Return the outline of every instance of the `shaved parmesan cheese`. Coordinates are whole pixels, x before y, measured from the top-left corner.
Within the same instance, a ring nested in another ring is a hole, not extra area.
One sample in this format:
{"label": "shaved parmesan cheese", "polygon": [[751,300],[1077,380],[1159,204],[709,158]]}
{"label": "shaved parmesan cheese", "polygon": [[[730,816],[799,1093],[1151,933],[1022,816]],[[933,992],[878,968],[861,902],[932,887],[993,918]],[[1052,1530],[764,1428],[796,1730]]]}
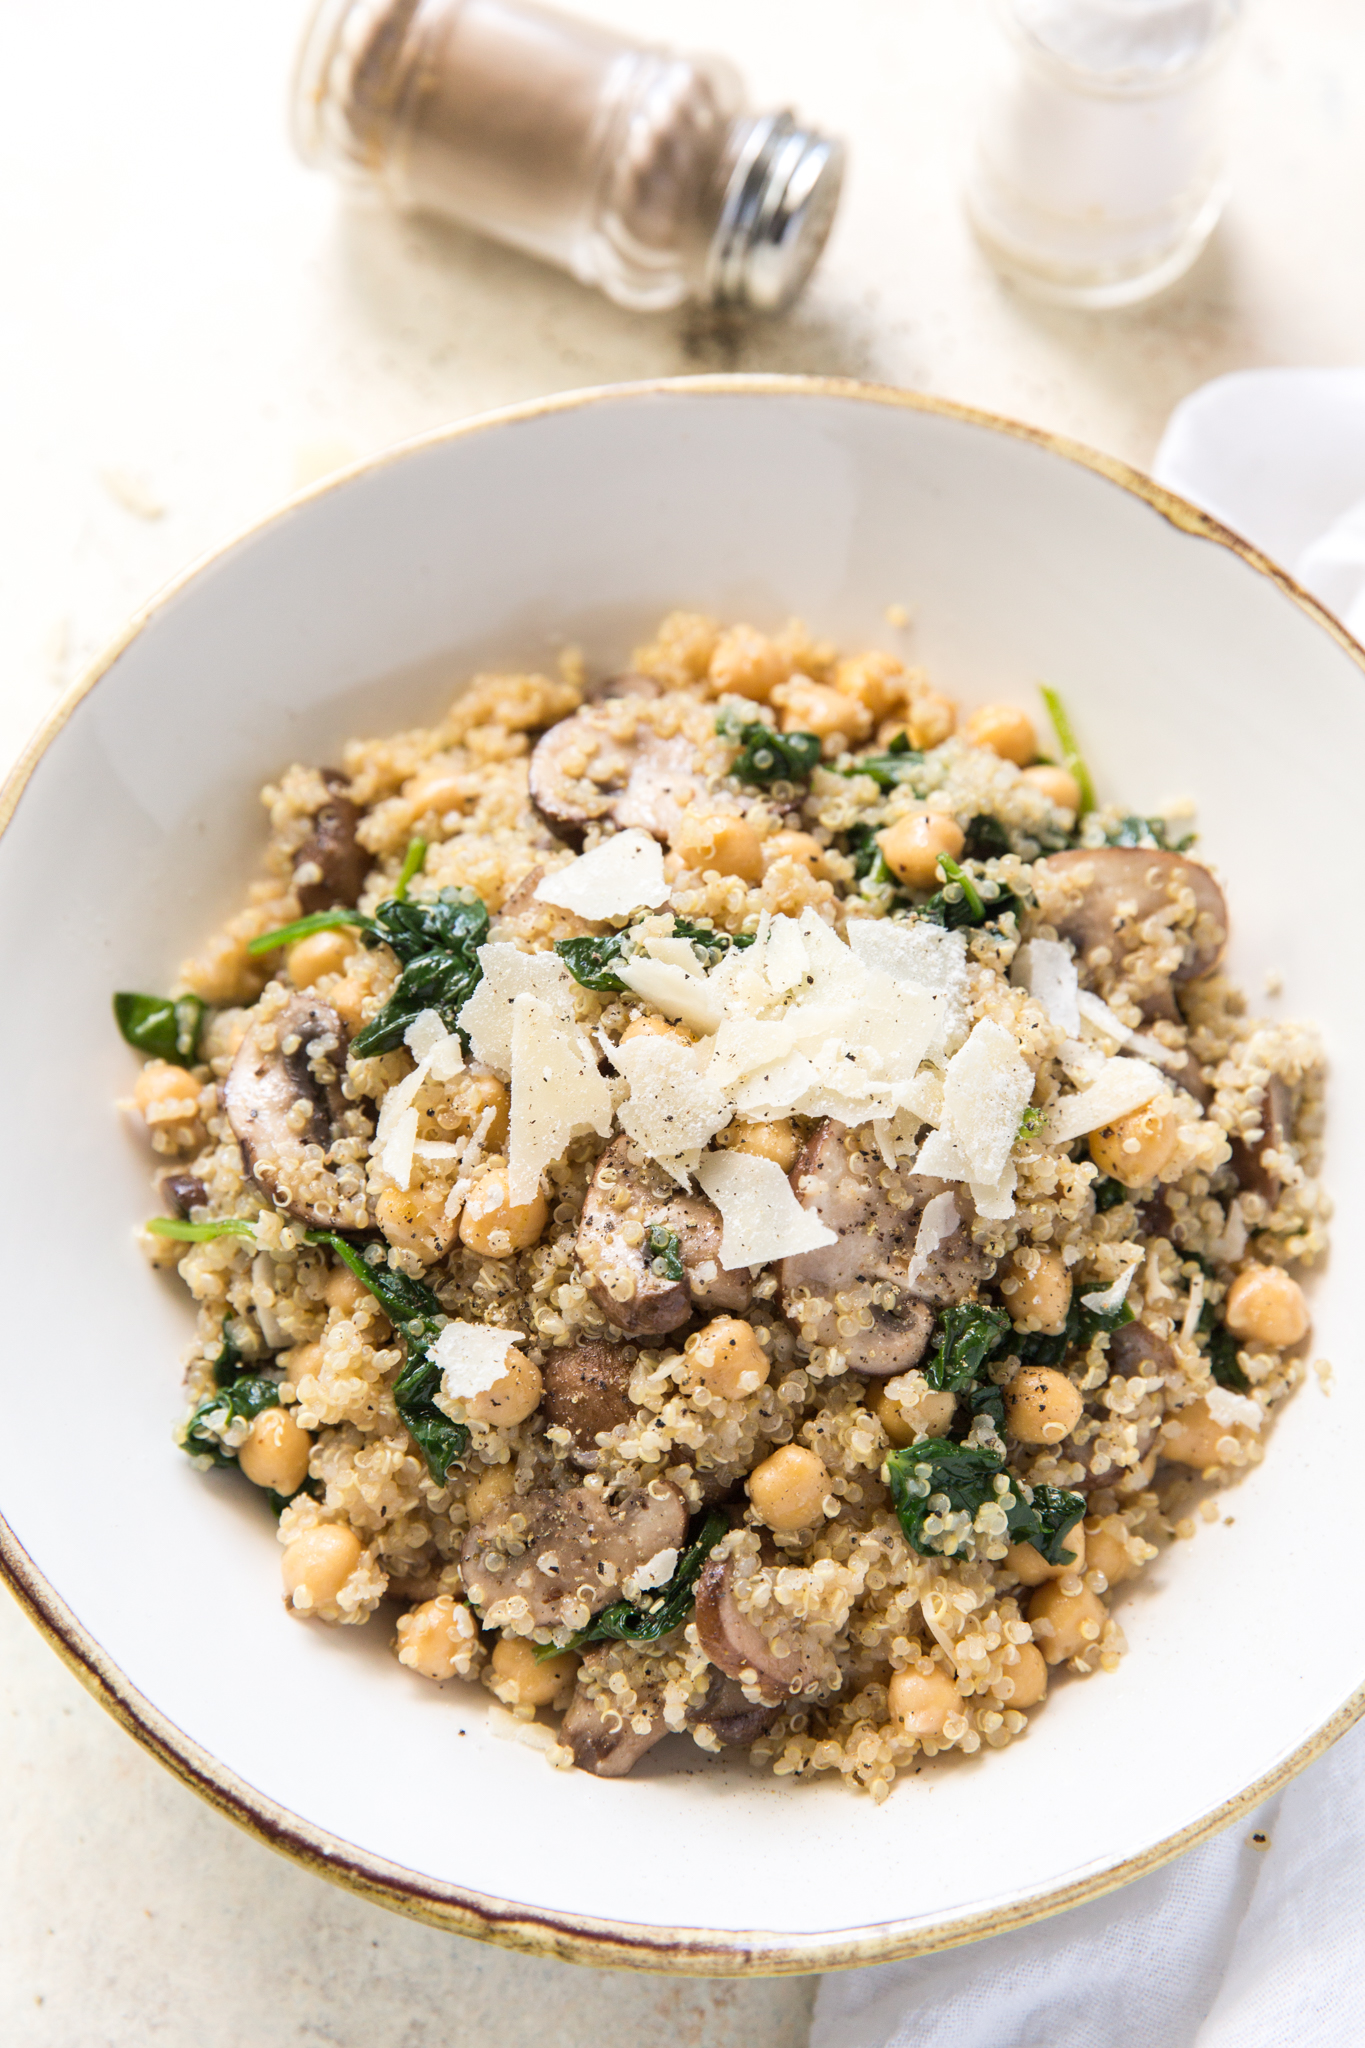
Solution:
{"label": "shaved parmesan cheese", "polygon": [[1194,1341],[1198,1328],[1204,1302],[1205,1283],[1203,1273],[1196,1273],[1191,1283],[1187,1307],[1181,1330],[1182,1341],[1189,1343]]}
{"label": "shaved parmesan cheese", "polygon": [[856,958],[866,966],[886,974],[894,980],[923,991],[934,999],[938,1036],[932,1051],[955,1043],[965,1031],[968,987],[965,934],[922,922],[898,923],[883,919],[860,919],[849,921],[849,944]]}
{"label": "shaved parmesan cheese", "polygon": [[463,1049],[458,1034],[448,1030],[437,1011],[428,1009],[421,1011],[405,1031],[404,1042],[417,1061],[427,1063],[426,1068],[437,1080],[449,1080],[464,1067]]}
{"label": "shaved parmesan cheese", "polygon": [[971,1181],[994,1187],[1001,1180],[1034,1086],[1034,1076],[1019,1050],[1012,1033],[992,1019],[982,1019],[948,1065],[944,1081],[944,1128],[968,1163]]}
{"label": "shaved parmesan cheese", "polygon": [[1069,947],[1057,941],[1033,940],[1019,948],[1010,971],[1010,981],[1024,988],[1043,1008],[1049,1020],[1073,1038],[1079,1036],[1082,999],[1075,964]]}
{"label": "shaved parmesan cheese", "polygon": [[406,1190],[409,1186],[414,1149],[418,1127],[418,1111],[414,1108],[407,1108],[399,1113],[391,1122],[379,1160],[380,1169],[391,1178],[400,1189]]}
{"label": "shaved parmesan cheese", "polygon": [[626,915],[637,908],[656,908],[668,901],[669,889],[663,873],[663,851],[660,843],[644,830],[633,828],[617,833],[540,882],[534,892],[535,900],[568,910],[591,922]]}
{"label": "shaved parmesan cheese", "polygon": [[551,1007],[537,996],[523,992],[514,998],[511,1061],[512,1088],[509,1133],[509,1196],[513,1204],[527,1204],[535,1198],[544,1168],[562,1156],[572,1138],[590,1129],[605,1137],[611,1131],[612,1099],[585,1037],[576,1027],[566,1027]]}
{"label": "shaved parmesan cheese", "polygon": [[451,1400],[470,1400],[494,1386],[507,1372],[507,1352],[523,1338],[524,1333],[461,1321],[448,1323],[441,1331],[434,1346],[434,1359],[441,1370],[443,1392]]}
{"label": "shaved parmesan cheese", "polygon": [[553,952],[525,953],[508,943],[492,943],[478,949],[483,979],[460,1012],[459,1023],[469,1035],[475,1056],[506,1080],[512,1069],[513,1004],[519,993],[535,994],[568,1029],[574,1023],[573,980],[563,962]]}
{"label": "shaved parmesan cheese", "polygon": [[781,995],[798,988],[809,974],[810,964],[798,922],[788,916],[778,916],[771,921],[763,951],[763,963],[768,982],[775,994]]}
{"label": "shaved parmesan cheese", "polygon": [[1047,1138],[1050,1143],[1064,1143],[1127,1115],[1147,1103],[1166,1085],[1163,1075],[1148,1062],[1124,1057],[1109,1059],[1093,1083],[1077,1094],[1059,1099],[1048,1113]]}
{"label": "shaved parmesan cheese", "polygon": [[691,1029],[710,1035],[718,1029],[724,1018],[723,1006],[705,980],[693,973],[666,962],[637,955],[630,959],[613,963],[614,972],[626,986],[642,997],[671,1021],[679,1021]]}
{"label": "shaved parmesan cheese", "polygon": [[1137,1032],[1123,1023],[1099,997],[1088,991],[1081,991],[1078,998],[1080,1014],[1084,1019],[1119,1043],[1162,1065],[1182,1066],[1186,1057],[1183,1052],[1174,1052],[1149,1035]]}
{"label": "shaved parmesan cheese", "polygon": [[696,949],[690,940],[677,937],[646,936],[641,942],[641,949],[648,958],[673,966],[695,978],[704,979],[705,969],[698,956]]}
{"label": "shaved parmesan cheese", "polygon": [[798,1202],[787,1177],[774,1161],[735,1151],[707,1152],[696,1168],[697,1178],[722,1215],[721,1264],[728,1269],[757,1265],[834,1244],[838,1237]]}
{"label": "shaved parmesan cheese", "polygon": [[1118,1309],[1124,1301],[1133,1278],[1143,1261],[1139,1256],[1106,1290],[1087,1293],[1080,1297],[1083,1306],[1097,1313],[1106,1314]]}
{"label": "shaved parmesan cheese", "polygon": [[968,1183],[978,1215],[993,1220],[1004,1220],[1012,1216],[1015,1208],[1014,1196],[1017,1183],[1017,1171],[1014,1162],[1010,1160],[997,1184],[989,1186],[974,1182]]}
{"label": "shaved parmesan cheese", "polygon": [[631,1087],[629,1097],[616,1112],[622,1130],[686,1186],[702,1147],[732,1118],[730,1104],[704,1075],[708,1049],[688,1045],[675,1038],[642,1035],[610,1049],[609,1057]]}
{"label": "shaved parmesan cheese", "polygon": [[1259,1433],[1263,1420],[1263,1412],[1256,1400],[1215,1384],[1204,1397],[1209,1412],[1214,1421],[1225,1429],[1242,1425]]}
{"label": "shaved parmesan cheese", "polygon": [[756,1074],[784,1059],[795,1045],[794,1026],[785,1019],[742,1018],[725,1020],[716,1034],[707,1071],[708,1080],[719,1090],[731,1089],[747,1075]]}
{"label": "shaved parmesan cheese", "polygon": [[945,1192],[933,1198],[922,1212],[913,1254],[906,1274],[905,1285],[912,1290],[925,1271],[935,1252],[955,1234],[961,1221],[952,1193]]}
{"label": "shaved parmesan cheese", "polygon": [[438,1081],[449,1081],[463,1067],[463,1054],[458,1035],[448,1032],[437,1012],[429,1010],[419,1013],[405,1033],[405,1041],[419,1062],[412,1073],[386,1093],[378,1116],[373,1150],[379,1167],[400,1189],[408,1189],[419,1118],[413,1103],[428,1074]]}
{"label": "shaved parmesan cheese", "polygon": [[660,1551],[632,1574],[633,1586],[640,1592],[654,1590],[668,1583],[676,1569],[679,1553],[675,1546]]}

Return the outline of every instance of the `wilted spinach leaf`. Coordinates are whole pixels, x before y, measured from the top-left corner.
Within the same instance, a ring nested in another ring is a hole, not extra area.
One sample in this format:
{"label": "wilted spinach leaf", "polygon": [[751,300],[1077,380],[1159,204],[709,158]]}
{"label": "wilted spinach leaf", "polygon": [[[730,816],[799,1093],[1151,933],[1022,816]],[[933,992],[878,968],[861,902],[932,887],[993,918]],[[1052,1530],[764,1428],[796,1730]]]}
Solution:
{"label": "wilted spinach leaf", "polygon": [[677,1233],[660,1224],[650,1227],[647,1237],[647,1245],[652,1269],[656,1276],[674,1282],[682,1281],[684,1274],[680,1243]]}
{"label": "wilted spinach leaf", "polygon": [[915,909],[915,916],[951,930],[977,928],[997,921],[1009,911],[1017,911],[1020,906],[1019,898],[1012,891],[970,876],[950,856],[940,855],[939,864],[948,879],[946,887]]}
{"label": "wilted spinach leaf", "polygon": [[621,959],[633,942],[630,929],[601,936],[582,936],[554,942],[554,950],[580,985],[601,993],[622,992],[626,986],[612,970],[611,963]]}
{"label": "wilted spinach leaf", "polygon": [[1096,1180],[1091,1187],[1097,1212],[1104,1213],[1129,1199],[1131,1191],[1121,1182],[1111,1177],[1103,1177]]}
{"label": "wilted spinach leaf", "polygon": [[351,1050],[358,1057],[368,1057],[393,1050],[403,1042],[405,1031],[420,1012],[435,1009],[448,1030],[457,1030],[458,1014],[482,978],[477,949],[485,940],[489,921],[486,906],[471,892],[444,888],[433,902],[390,900],[378,907],[372,924],[361,931],[364,945],[388,944],[402,963],[402,974],[386,1006],[353,1040]]}
{"label": "wilted spinach leaf", "polygon": [[964,1392],[976,1386],[986,1357],[999,1346],[1011,1323],[1006,1311],[971,1301],[946,1307],[939,1314],[935,1333],[936,1349],[924,1376],[931,1388]]}
{"label": "wilted spinach leaf", "polygon": [[978,814],[971,819],[966,829],[963,851],[964,858],[977,861],[997,858],[1010,852],[1009,837],[996,817],[986,814]]}
{"label": "wilted spinach leaf", "polygon": [[864,757],[837,771],[847,776],[868,775],[882,791],[889,791],[911,780],[915,772],[923,763],[924,753],[912,749],[907,734],[901,733],[893,739],[884,753]]}
{"label": "wilted spinach leaf", "polygon": [[[1005,1472],[1004,1460],[992,1450],[953,1443],[945,1439],[929,1439],[893,1453],[882,1469],[907,1540],[924,1556],[945,1555],[938,1532],[926,1536],[924,1525],[931,1514],[946,1513],[967,1513],[974,1520],[985,1504],[997,1500],[1005,1514],[1007,1542],[1034,1542],[1050,1563],[1060,1562],[1060,1541],[1085,1511],[1085,1497],[1051,1488],[1032,1489],[1032,1506],[1020,1481]],[[996,1483],[1003,1474],[1008,1482],[1003,1488]]]}
{"label": "wilted spinach leaf", "polygon": [[736,725],[728,720],[717,721],[717,729],[722,736],[739,741],[740,750],[729,771],[739,782],[752,786],[767,787],[778,781],[797,783],[808,780],[821,758],[821,741],[816,734],[800,732],[782,734],[759,721]]}
{"label": "wilted spinach leaf", "polygon": [[141,1052],[187,1068],[195,1065],[206,1004],[197,996],[189,994],[173,999],[122,991],[112,997],[115,1019],[124,1040]]}
{"label": "wilted spinach leaf", "polygon": [[873,889],[895,889],[897,885],[896,877],[885,860],[878,838],[881,828],[863,822],[849,827],[844,836],[856,878]]}
{"label": "wilted spinach leaf", "polygon": [[1087,1349],[1099,1331],[1111,1332],[1134,1320],[1133,1311],[1125,1299],[1115,1310],[1099,1311],[1085,1308],[1074,1294],[1064,1330],[1055,1336],[1033,1331],[1017,1336],[1012,1347],[1025,1365],[1058,1367],[1072,1349]]}
{"label": "wilted spinach leaf", "polygon": [[1184,852],[1195,843],[1198,834],[1191,832],[1172,839],[1167,820],[1159,817],[1145,817],[1130,813],[1105,832],[1106,843],[1113,846],[1134,847],[1149,845],[1161,850]]}
{"label": "wilted spinach leaf", "polygon": [[1206,1303],[1200,1319],[1199,1330],[1208,1335],[1207,1353],[1213,1378],[1218,1385],[1243,1394],[1250,1393],[1251,1383],[1238,1361],[1239,1342],[1210,1304]]}
{"label": "wilted spinach leaf", "polygon": [[[657,1641],[682,1625],[693,1605],[694,1587],[709,1554],[729,1529],[728,1517],[714,1510],[706,1516],[699,1535],[683,1553],[669,1582],[655,1593],[645,1595],[638,1604],[624,1601],[609,1606],[573,1637],[569,1647],[576,1650],[592,1643],[614,1640],[641,1643]],[[536,1652],[540,1660],[560,1653],[558,1645],[547,1645]]]}
{"label": "wilted spinach leaf", "polygon": [[236,1454],[223,1448],[222,1433],[235,1420],[251,1421],[260,1413],[279,1404],[278,1382],[251,1370],[233,1336],[224,1327],[222,1348],[213,1366],[215,1391],[198,1403],[185,1426],[181,1440],[182,1448],[193,1457],[209,1456],[220,1467],[237,1464]]}

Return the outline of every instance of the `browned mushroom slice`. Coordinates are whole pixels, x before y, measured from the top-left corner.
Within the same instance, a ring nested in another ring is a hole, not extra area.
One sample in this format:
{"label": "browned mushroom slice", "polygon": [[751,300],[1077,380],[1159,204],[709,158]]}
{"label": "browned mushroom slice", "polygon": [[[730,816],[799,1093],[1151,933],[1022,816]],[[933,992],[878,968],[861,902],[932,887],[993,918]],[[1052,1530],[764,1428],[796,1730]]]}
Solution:
{"label": "browned mushroom slice", "polygon": [[702,1701],[688,1711],[686,1718],[690,1725],[703,1725],[709,1728],[721,1744],[728,1747],[747,1747],[771,1727],[780,1709],[775,1705],[755,1704],[747,1699],[739,1682],[717,1669],[713,1671],[707,1692]]}
{"label": "browned mushroom slice", "polygon": [[[660,1688],[657,1684],[636,1685],[636,1704],[630,1715],[622,1714],[611,1692],[595,1690],[591,1682],[606,1659],[606,1651],[588,1651],[583,1660],[578,1686],[560,1728],[561,1740],[571,1749],[576,1767],[602,1777],[624,1777],[641,1757],[667,1734]],[[648,1723],[643,1730],[634,1724],[641,1719]]]}
{"label": "browned mushroom slice", "polygon": [[204,1183],[197,1177],[185,1171],[164,1175],[159,1184],[162,1199],[174,1215],[182,1219],[188,1219],[193,1208],[205,1204],[208,1198]]}
{"label": "browned mushroom slice", "polygon": [[668,1482],[657,1480],[609,1505],[598,1492],[580,1487],[563,1492],[537,1491],[502,1502],[470,1530],[463,1547],[461,1570],[467,1596],[480,1611],[484,1625],[525,1633],[537,1626],[580,1626],[583,1606],[593,1615],[619,1598],[624,1580],[662,1552],[681,1548],[686,1536],[687,1512],[681,1493]]}
{"label": "browned mushroom slice", "polygon": [[698,793],[699,771],[693,743],[682,734],[662,737],[646,724],[638,725],[631,739],[618,738],[620,722],[611,705],[590,705],[548,729],[532,752],[529,767],[529,795],[538,814],[563,841],[578,846],[588,823],[610,819],[620,828],[639,827],[666,842]]}
{"label": "browned mushroom slice", "polygon": [[1170,1346],[1139,1320],[1116,1329],[1110,1337],[1107,1355],[1111,1372],[1129,1376],[1140,1373],[1146,1376],[1160,1376],[1177,1371],[1177,1362]]}
{"label": "browned mushroom slice", "polygon": [[347,786],[346,778],[337,771],[325,768],[321,773],[330,795],[314,816],[312,833],[299,849],[295,862],[294,889],[304,915],[340,906],[353,907],[358,900],[370,865],[370,856],[356,838],[362,811],[342,792]]}
{"label": "browned mushroom slice", "polygon": [[[1172,852],[1135,848],[1078,848],[1051,855],[1034,870],[1040,910],[1062,938],[1073,943],[1079,964],[1102,995],[1122,977],[1126,957],[1143,945],[1140,927],[1152,916],[1170,909],[1175,892],[1191,892],[1194,904],[1172,928],[1183,944],[1183,958],[1170,979],[1179,984],[1210,972],[1219,961],[1228,935],[1228,914],[1222,890],[1206,867]],[[1163,982],[1143,995],[1140,1004],[1147,1019],[1177,1015],[1169,984]]]}
{"label": "browned mushroom slice", "polygon": [[621,1346],[598,1342],[585,1342],[564,1350],[551,1352],[542,1367],[543,1392],[541,1410],[549,1425],[569,1430],[572,1440],[571,1461],[584,1469],[594,1469],[600,1456],[596,1438],[629,1421],[636,1412],[628,1394],[633,1365]]}
{"label": "browned mushroom slice", "polygon": [[[706,1198],[682,1193],[663,1169],[633,1156],[629,1140],[619,1135],[601,1156],[581,1212],[575,1247],[592,1298],[616,1327],[631,1337],[659,1336],[683,1325],[696,1307],[740,1313],[750,1305],[752,1286],[747,1269],[728,1270],[720,1265],[721,1218]],[[676,1237],[684,1278],[675,1280],[654,1269],[660,1255],[651,1247],[651,1231],[667,1230]]]}
{"label": "browned mushroom slice", "polygon": [[1272,1210],[1278,1201],[1281,1188],[1280,1177],[1263,1161],[1266,1151],[1280,1152],[1289,1140],[1293,1107],[1290,1091],[1282,1077],[1273,1074],[1269,1081],[1260,1108],[1262,1135],[1253,1145],[1239,1137],[1231,1140],[1231,1162],[1240,1190],[1261,1196]]}
{"label": "browned mushroom slice", "polygon": [[[926,1203],[949,1184],[901,1170],[894,1190],[882,1187],[882,1163],[853,1175],[844,1125],[827,1119],[815,1129],[792,1170],[791,1182],[799,1200],[838,1236],[835,1244],[782,1260],[779,1271],[783,1313],[800,1326],[805,1342],[839,1349],[853,1372],[879,1377],[903,1372],[918,1363],[927,1348],[937,1309],[971,1297],[992,1270],[992,1262],[977,1249],[969,1233],[970,1201],[965,1189],[954,1185],[951,1191],[963,1220],[951,1237],[938,1246],[911,1287],[908,1279],[922,1213]],[[859,1304],[847,1300],[854,1289],[865,1298]]]}
{"label": "browned mushroom slice", "polygon": [[818,1682],[823,1660],[818,1649],[799,1644],[784,1655],[777,1654],[758,1626],[740,1608],[733,1592],[733,1560],[728,1556],[713,1556],[706,1562],[697,1584],[695,1618],[699,1643],[709,1661],[725,1676],[759,1692],[771,1706],[800,1695]]}
{"label": "browned mushroom slice", "polygon": [[257,1021],[246,1031],[223,1087],[223,1103],[231,1128],[241,1147],[247,1171],[278,1208],[317,1228],[362,1228],[367,1221],[361,1198],[348,1201],[324,1156],[341,1129],[347,1106],[338,1081],[346,1056],[346,1032],[335,1010],[314,996],[299,993],[268,1021]]}

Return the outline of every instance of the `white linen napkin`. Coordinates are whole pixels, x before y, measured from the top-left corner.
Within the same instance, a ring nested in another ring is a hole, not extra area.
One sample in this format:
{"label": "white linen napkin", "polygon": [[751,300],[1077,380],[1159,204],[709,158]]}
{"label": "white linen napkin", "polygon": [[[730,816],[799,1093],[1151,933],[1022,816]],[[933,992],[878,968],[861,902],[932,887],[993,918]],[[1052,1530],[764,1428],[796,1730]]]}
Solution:
{"label": "white linen napkin", "polygon": [[[1365,2035],[1365,1731],[1364,1723],[1257,1813],[1162,1869],[1118,1892],[1038,1925],[945,1953],[823,1978],[817,1994],[810,2048],[1358,2048]],[[1154,475],[1259,545],[1365,639],[1365,370],[1269,370],[1241,372],[1206,385],[1175,409],[1156,457]]]}

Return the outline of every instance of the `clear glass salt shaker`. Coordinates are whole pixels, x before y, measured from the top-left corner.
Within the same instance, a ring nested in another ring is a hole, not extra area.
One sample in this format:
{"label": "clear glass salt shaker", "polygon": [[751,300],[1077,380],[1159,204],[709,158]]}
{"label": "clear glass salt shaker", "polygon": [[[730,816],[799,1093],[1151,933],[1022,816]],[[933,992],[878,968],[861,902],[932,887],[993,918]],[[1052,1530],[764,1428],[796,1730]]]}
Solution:
{"label": "clear glass salt shaker", "polygon": [[320,0],[301,48],[292,107],[295,143],[307,163],[376,185],[399,208],[443,215],[557,265],[633,310],[660,310],[692,298],[762,311],[781,311],[801,290],[827,238],[841,189],[843,147],[784,113],[752,114],[735,69],[721,59],[675,55],[522,0]]}
{"label": "clear glass salt shaker", "polygon": [[1241,0],[996,0],[998,31],[965,200],[974,228],[996,265],[1034,295],[1078,307],[1105,308],[1136,302],[1172,283],[1192,264],[1215,227],[1226,197],[1222,97],[1227,65],[1241,13]]}

